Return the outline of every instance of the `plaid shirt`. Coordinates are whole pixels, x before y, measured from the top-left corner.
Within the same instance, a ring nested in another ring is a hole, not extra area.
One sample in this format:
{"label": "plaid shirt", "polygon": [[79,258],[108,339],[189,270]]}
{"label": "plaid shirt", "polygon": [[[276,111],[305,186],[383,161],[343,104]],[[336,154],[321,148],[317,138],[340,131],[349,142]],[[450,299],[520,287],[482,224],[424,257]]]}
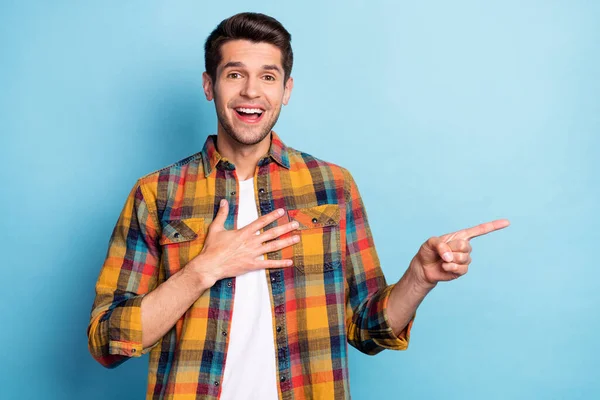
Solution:
{"label": "plaid shirt", "polygon": [[[297,244],[266,255],[268,259],[293,259],[293,267],[265,270],[271,298],[279,399],[341,399],[350,397],[348,367],[348,344],[371,356],[385,349],[405,350],[407,346],[414,317],[399,336],[394,335],[386,314],[386,305],[393,285],[388,285],[382,273],[364,208],[356,183],[346,169],[285,146],[276,133],[272,131],[270,151],[258,162],[254,177],[256,202],[260,216],[283,207],[288,213],[265,229],[294,220],[299,221],[299,229],[286,235],[300,234],[301,241]],[[127,199],[111,236],[106,257],[99,276],[88,329],[89,349],[94,358],[104,366],[113,368],[126,360],[150,352],[147,399],[218,399],[220,395],[233,307],[235,278],[222,279],[201,295],[166,335],[150,348],[142,349],[141,303],[143,296],[165,281],[201,252],[208,227],[216,214],[222,197],[229,201],[230,211],[224,227],[235,230],[239,200],[235,166],[217,152],[215,135],[208,137],[202,151],[138,179]]]}

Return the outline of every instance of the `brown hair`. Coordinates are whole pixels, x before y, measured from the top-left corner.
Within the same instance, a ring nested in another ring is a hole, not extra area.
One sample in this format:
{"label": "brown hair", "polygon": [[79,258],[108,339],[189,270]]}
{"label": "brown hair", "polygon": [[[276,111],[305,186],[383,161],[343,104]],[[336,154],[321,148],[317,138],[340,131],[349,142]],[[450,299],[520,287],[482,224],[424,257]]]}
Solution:
{"label": "brown hair", "polygon": [[222,21],[211,33],[208,37],[205,43],[205,70],[215,83],[217,67],[221,61],[221,46],[228,41],[238,39],[245,39],[256,43],[261,42],[269,43],[280,49],[282,56],[282,64],[284,72],[284,84],[290,76],[293,63],[293,54],[291,46],[291,34],[285,29],[281,23],[274,18],[260,13],[254,13],[247,12],[237,14]]}

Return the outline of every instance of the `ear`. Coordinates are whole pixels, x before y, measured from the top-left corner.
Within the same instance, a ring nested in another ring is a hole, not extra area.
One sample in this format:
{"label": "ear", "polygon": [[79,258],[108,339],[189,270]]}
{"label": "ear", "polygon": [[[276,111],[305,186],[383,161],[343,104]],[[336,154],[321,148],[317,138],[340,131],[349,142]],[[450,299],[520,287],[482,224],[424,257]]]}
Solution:
{"label": "ear", "polygon": [[285,105],[287,105],[289,101],[293,87],[293,78],[290,76],[287,81],[284,88],[283,103]]}
{"label": "ear", "polygon": [[203,80],[203,88],[205,96],[208,101],[212,101],[214,98],[214,90],[213,83],[211,77],[206,73],[208,72],[203,72],[202,76]]}

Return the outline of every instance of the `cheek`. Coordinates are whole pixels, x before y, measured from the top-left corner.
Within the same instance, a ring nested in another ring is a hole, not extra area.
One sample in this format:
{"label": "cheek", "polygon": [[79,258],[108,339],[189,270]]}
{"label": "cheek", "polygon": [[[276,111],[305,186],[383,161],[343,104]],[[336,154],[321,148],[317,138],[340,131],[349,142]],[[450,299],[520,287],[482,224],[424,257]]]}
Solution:
{"label": "cheek", "polygon": [[282,103],[284,99],[284,90],[281,88],[269,87],[269,88],[265,90],[265,95],[268,100],[269,103],[275,108],[275,107],[279,107]]}
{"label": "cheek", "polygon": [[219,85],[218,89],[215,88],[213,92],[214,98],[215,103],[217,107],[223,110],[228,108],[229,104],[232,100],[234,96],[232,96],[231,89],[225,85]]}
{"label": "cheek", "polygon": [[215,99],[215,104],[217,109],[220,114],[226,114],[230,113],[229,102],[224,98],[217,96]]}

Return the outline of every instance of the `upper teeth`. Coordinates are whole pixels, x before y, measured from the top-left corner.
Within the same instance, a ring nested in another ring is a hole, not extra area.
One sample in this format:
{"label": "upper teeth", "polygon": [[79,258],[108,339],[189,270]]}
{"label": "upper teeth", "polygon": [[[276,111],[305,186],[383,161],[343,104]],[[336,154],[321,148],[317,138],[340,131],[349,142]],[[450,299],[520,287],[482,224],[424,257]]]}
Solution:
{"label": "upper teeth", "polygon": [[248,113],[262,113],[262,111],[261,109],[253,108],[237,108],[236,110],[241,112]]}

